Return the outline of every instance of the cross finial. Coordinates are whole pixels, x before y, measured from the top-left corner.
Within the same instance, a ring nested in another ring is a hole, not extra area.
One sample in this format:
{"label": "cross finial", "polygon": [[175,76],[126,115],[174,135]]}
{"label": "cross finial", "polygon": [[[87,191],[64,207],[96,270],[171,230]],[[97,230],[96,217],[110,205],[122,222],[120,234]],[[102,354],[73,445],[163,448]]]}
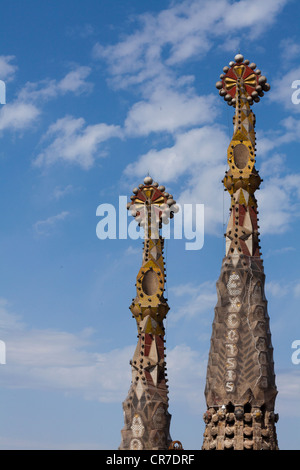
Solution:
{"label": "cross finial", "polygon": [[261,70],[258,69],[255,63],[252,63],[248,60],[244,60],[244,56],[239,53],[235,56],[234,61],[229,62],[229,66],[223,67],[223,72],[220,76],[221,81],[216,82],[216,88],[219,89],[219,93],[229,105],[235,106],[241,89],[250,105],[254,102],[259,102],[264,93],[270,90],[270,86],[267,82],[267,78],[261,74]]}
{"label": "cross finial", "polygon": [[172,195],[165,191],[165,187],[153,181],[153,179],[149,175],[144,178],[144,184],[140,184],[139,187],[133,189],[134,194],[131,198],[131,202],[127,204],[127,209],[130,209],[131,213],[140,226],[145,227],[145,238],[156,238],[158,235],[158,230],[162,223],[167,224],[169,221],[179,209]]}

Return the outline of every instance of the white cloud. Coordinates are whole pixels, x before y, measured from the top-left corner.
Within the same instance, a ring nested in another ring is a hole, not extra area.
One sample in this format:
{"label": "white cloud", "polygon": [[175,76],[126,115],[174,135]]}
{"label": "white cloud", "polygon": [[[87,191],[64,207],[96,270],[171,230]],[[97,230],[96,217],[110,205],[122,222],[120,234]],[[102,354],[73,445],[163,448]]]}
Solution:
{"label": "white cloud", "polygon": [[[90,67],[78,66],[59,81],[55,80],[45,80],[35,83],[28,82],[19,93],[16,100],[9,102],[0,108],[0,131],[8,130],[17,131],[21,131],[29,128],[34,124],[41,113],[39,103],[44,100],[52,99],[70,92],[77,94],[83,93],[91,90],[92,84],[86,81],[87,78],[91,71]],[[14,72],[16,67],[9,63],[14,57],[9,55],[6,61],[0,56],[0,75],[5,77],[12,78]],[[3,68],[3,75],[1,75],[1,68]]]}
{"label": "white cloud", "polygon": [[264,178],[266,177],[275,176],[279,176],[285,173],[287,163],[286,160],[286,155],[278,153],[274,153],[271,157],[263,160],[260,166],[260,173]]}
{"label": "white cloud", "polygon": [[[266,0],[262,6],[258,0],[233,2],[226,0],[213,0],[200,2],[192,0],[178,3],[172,3],[170,7],[157,13],[147,13],[136,18],[135,26],[129,34],[116,44],[107,46],[96,44],[93,51],[94,58],[105,60],[108,66],[113,86],[124,88],[135,85],[135,91],[143,97],[132,106],[127,115],[124,126],[125,134],[129,136],[145,136],[153,132],[168,132],[173,134],[174,144],[168,148],[152,149],[127,166],[124,175],[142,177],[149,172],[154,178],[165,183],[177,181],[185,176],[189,178],[181,192],[176,194],[176,200],[182,204],[188,202],[201,203],[205,204],[205,233],[216,233],[222,236],[224,220],[222,179],[226,169],[226,150],[229,143],[228,135],[219,127],[207,125],[216,117],[217,112],[216,103],[217,97],[210,96],[198,96],[192,86],[193,76],[180,75],[178,66],[195,57],[203,57],[217,40],[222,38],[222,45],[227,39],[236,44],[242,35],[262,34],[274,21],[288,0]],[[265,145],[266,151],[287,141],[287,127],[284,131],[261,141],[259,149]],[[200,129],[193,128],[200,125],[206,125]],[[293,129],[293,138],[296,139],[296,133]],[[284,122],[283,127],[292,123]],[[263,195],[266,201],[268,195]]]}
{"label": "white cloud", "polygon": [[269,178],[264,184],[262,189],[258,192],[257,197],[259,210],[262,216],[259,222],[262,234],[281,234],[287,232],[295,219],[300,216],[300,189],[300,174],[294,173],[296,174],[289,174],[279,177]]}
{"label": "white cloud", "polygon": [[65,75],[61,80],[49,79],[45,79],[38,82],[27,82],[18,95],[18,100],[25,102],[30,102],[47,100],[52,99],[70,92],[71,93],[79,94],[91,91],[93,84],[85,80],[91,74],[91,68],[86,66],[77,66]]}
{"label": "white cloud", "polygon": [[[248,28],[255,34],[263,33],[267,27],[275,21],[277,15],[281,12],[283,7],[287,4],[287,0],[264,0],[262,3],[261,0],[241,0],[237,2],[231,3],[226,10],[226,13],[224,17],[224,26],[229,29],[238,27],[238,30]],[[238,25],[236,19],[239,18]]]}
{"label": "white cloud", "polygon": [[78,38],[78,36],[82,38],[86,38],[95,34],[94,28],[90,23],[86,23],[76,26],[67,26],[66,31],[67,36],[71,37],[72,38]]}
{"label": "white cloud", "polygon": [[9,130],[20,131],[29,127],[35,122],[37,118],[40,114],[40,110],[32,104],[15,101],[7,104],[0,109],[0,131]]}
{"label": "white cloud", "polygon": [[80,93],[91,90],[92,84],[87,82],[86,83],[86,78],[91,74],[91,68],[86,66],[80,66],[68,73],[62,80],[57,83],[57,87],[59,91],[63,94],[67,92]]}
{"label": "white cloud", "polygon": [[129,362],[134,350],[134,346],[127,346],[123,349],[115,349],[106,353],[90,352],[93,341],[94,330],[87,328],[78,333],[49,329],[32,329],[22,322],[20,317],[10,311],[8,304],[4,299],[0,299],[0,326],[1,338],[6,344],[6,364],[1,368],[2,385],[11,388],[43,389],[79,393],[86,398],[106,402],[121,402],[125,397],[126,392],[130,385],[131,376]]}
{"label": "white cloud", "polygon": [[202,170],[206,166],[211,167],[212,155],[214,158],[214,167],[222,161],[224,157],[228,143],[228,138],[223,131],[216,127],[204,126],[205,127],[190,130],[175,136],[175,142],[173,146],[159,150],[152,149],[148,153],[141,156],[137,162],[129,164],[125,170],[125,174],[131,177],[134,176],[142,177],[148,172],[156,179],[166,182],[173,181],[185,174],[193,174],[195,170],[195,166]]}
{"label": "white cloud", "polygon": [[[79,395],[88,400],[96,400],[103,403],[120,403],[125,399],[131,383],[131,371],[129,363],[136,345],[129,345],[119,349],[115,349],[105,352],[95,352],[94,329],[86,328],[76,333],[52,329],[31,329],[21,321],[20,317],[11,312],[7,302],[1,298],[0,305],[0,326],[1,338],[6,342],[7,350],[7,363],[1,367],[1,375],[2,387],[20,389],[57,390],[63,393]],[[204,390],[207,362],[207,351],[203,354],[185,344],[180,344],[172,348],[167,348],[166,358],[170,389],[170,402],[186,404],[194,413],[202,414],[205,408],[204,395],[198,391]],[[294,412],[299,409],[299,395],[300,377],[296,370],[277,373],[277,386],[280,391],[277,407],[279,411],[284,409],[287,413]],[[181,290],[177,290],[179,297],[188,295],[193,297],[196,303],[198,290],[197,286],[185,285]],[[212,291],[212,285],[202,284],[201,291]],[[289,402],[288,408],[284,405]]]}
{"label": "white cloud", "polygon": [[87,126],[83,118],[76,119],[71,116],[67,116],[59,119],[53,124],[49,128],[43,140],[53,139],[52,141],[38,156],[34,162],[35,166],[47,166],[59,161],[80,165],[83,169],[88,169],[92,167],[95,159],[100,154],[99,145],[112,137],[120,137],[121,133],[119,126],[109,125],[103,123]]}
{"label": "white cloud", "polygon": [[222,237],[226,230],[227,220],[229,217],[229,212],[230,202],[228,194],[224,192],[224,188],[221,182],[221,179],[225,173],[226,164],[219,164],[221,163],[197,169],[197,176],[196,174],[187,182],[186,187],[179,195],[177,202],[183,206],[185,204],[204,204],[204,235],[211,234]]}
{"label": "white cloud", "polygon": [[[2,299],[0,311],[0,324],[1,338],[6,341],[7,351],[7,364],[1,368],[2,387],[52,390],[59,390],[65,393],[76,393],[87,399],[95,400],[106,403],[120,403],[125,399],[131,383],[131,370],[129,362],[134,352],[135,345],[129,345],[119,349],[114,349],[107,352],[95,352],[90,349],[95,347],[93,339],[94,329],[86,328],[80,332],[76,333],[51,329],[31,329],[21,322],[20,318],[10,312],[6,302]],[[199,352],[194,351],[188,346],[181,344],[167,351],[167,365],[172,391],[172,401],[188,402],[192,408],[194,400],[199,400],[199,395],[197,391],[201,385],[200,379],[204,377],[206,369],[206,361],[200,356]]]}
{"label": "white cloud", "polygon": [[223,218],[223,203],[224,191],[221,182],[226,170],[226,151],[229,141],[225,132],[216,126],[205,126],[201,128],[193,129],[176,136],[174,146],[158,150],[153,149],[139,158],[137,162],[129,164],[125,170],[125,174],[131,178],[135,176],[142,177],[149,172],[153,178],[160,182],[168,183],[181,182],[181,178],[188,176],[184,186],[174,196],[181,205],[194,203],[204,204],[205,222],[204,233],[223,234],[222,222]]}
{"label": "white cloud", "polygon": [[24,327],[24,325],[20,317],[20,316],[10,312],[10,307],[9,303],[6,299],[2,298],[0,298],[0,331],[4,331],[8,332],[22,330]]}
{"label": "white cloud", "polygon": [[293,83],[300,80],[300,66],[293,68],[276,79],[272,80],[272,93],[268,94],[268,99],[272,102],[281,103],[285,109],[290,111],[294,113],[300,113],[300,104],[296,104],[294,102],[296,97],[296,103],[299,99],[299,85],[295,88],[292,87]]}
{"label": "white cloud", "polygon": [[[221,180],[224,176],[227,167],[226,158],[226,150],[229,143],[229,139],[223,130],[215,126],[203,126],[202,128],[194,129],[175,135],[175,142],[173,146],[159,150],[152,149],[144,155],[140,156],[136,162],[128,165],[125,170],[125,174],[132,179],[134,177],[142,177],[149,172],[154,179],[168,183],[181,182],[181,178],[188,176],[184,187],[181,186],[175,197],[178,203],[182,205],[188,203],[202,203],[205,207],[205,234],[217,234],[221,236],[225,232],[228,218],[230,205],[228,195],[224,190]],[[285,155],[276,154],[263,161],[261,174],[265,180],[256,194],[259,210],[262,215],[260,221],[261,233],[266,234],[277,234],[284,233],[289,230],[294,219],[300,215],[300,173],[286,174]],[[299,139],[300,131],[300,122],[288,117],[283,123],[289,130],[290,137],[286,134],[281,136],[278,140]],[[275,146],[277,139],[270,139],[270,143]]]}
{"label": "white cloud", "polygon": [[298,282],[294,287],[294,295],[297,299],[298,298],[300,297],[300,282]]}
{"label": "white cloud", "polygon": [[293,38],[285,38],[280,41],[280,42],[279,46],[281,51],[281,57],[283,61],[283,65],[284,65],[291,61],[295,59],[298,59],[300,52],[300,44],[296,42]]}
{"label": "white cloud", "polygon": [[232,41],[242,35],[256,34],[256,37],[275,21],[276,17],[281,11],[288,0],[265,0],[263,3],[259,0],[232,2],[228,0],[205,0],[201,2],[193,0],[188,0],[178,3],[172,3],[170,7],[155,14],[145,14],[137,17],[138,27],[131,33],[115,45],[105,46],[96,43],[93,52],[94,57],[106,60],[110,68],[110,72],[114,78],[114,85],[122,87],[135,84],[139,84],[160,75],[166,75],[170,66],[179,64],[193,57],[200,57],[207,53],[214,43],[212,39],[221,38],[223,45],[228,37]]}
{"label": "white cloud", "polygon": [[6,81],[4,82],[8,82],[14,79],[15,74],[18,68],[17,66],[11,63],[15,60],[15,56],[0,56],[0,79]]}
{"label": "white cloud", "polygon": [[[208,281],[199,285],[185,284],[170,288],[169,291],[178,299],[176,300],[177,306],[172,311],[169,318],[170,324],[174,323],[183,318],[187,318],[191,319],[196,316],[208,311],[213,310],[217,302],[217,298],[215,282]],[[180,299],[184,299],[181,305]]]}
{"label": "white cloud", "polygon": [[[299,132],[300,128],[300,121],[292,116],[290,116],[281,120],[277,129],[273,129],[268,131],[264,131],[258,130],[257,135],[257,155],[263,157],[267,155],[272,150],[277,149],[284,145],[292,143],[300,143],[300,136]],[[300,111],[300,105],[292,105],[294,111]],[[289,85],[288,93],[289,95],[291,89]]]}
{"label": "white cloud", "polygon": [[266,283],[266,294],[268,298],[270,296],[278,298],[285,296],[290,290],[289,287],[286,283],[275,281],[270,281]]}
{"label": "white cloud", "polygon": [[69,212],[65,211],[64,211],[56,215],[52,216],[51,216],[44,220],[37,221],[34,225],[34,229],[37,235],[42,236],[40,235],[46,236],[50,235],[52,233],[56,226],[58,222],[64,220],[69,214]]}
{"label": "white cloud", "polygon": [[[266,293],[267,297],[271,296],[276,298],[280,298],[286,296],[297,299],[300,295],[300,284],[299,280],[287,281],[285,278],[280,280],[271,280],[266,283]],[[289,251],[294,251],[292,250],[286,250]],[[274,251],[279,251],[278,249]]]}
{"label": "white cloud", "polygon": [[197,96],[192,91],[184,93],[179,92],[163,86],[156,87],[148,101],[140,101],[134,104],[130,110],[125,121],[125,130],[128,135],[147,135],[152,132],[160,132],[164,131],[172,133],[181,128],[212,122],[216,114],[216,97],[212,95],[204,96]]}
{"label": "white cloud", "polygon": [[55,200],[59,200],[65,196],[73,192],[74,191],[74,187],[70,184],[66,186],[62,188],[63,187],[55,187],[54,191],[53,192],[53,197]]}
{"label": "white cloud", "polygon": [[[188,346],[184,344],[180,344],[167,351],[166,359],[168,375],[170,387],[170,403],[172,404],[178,402],[187,405],[194,414],[201,414],[205,411],[204,394],[204,388],[207,365],[207,356],[203,357],[199,352],[192,349]],[[198,393],[200,389],[202,392]]]}
{"label": "white cloud", "polygon": [[75,334],[53,330],[34,330],[30,331],[23,331],[21,335],[7,340],[7,364],[4,372],[3,383],[6,387],[61,390],[65,393],[80,393],[84,398],[96,400],[103,402],[120,402],[125,398],[127,389],[129,389],[131,377],[129,361],[134,349],[131,345],[121,350],[116,349],[106,353],[95,353],[87,351],[91,340],[85,331]]}
{"label": "white cloud", "polygon": [[289,416],[296,417],[300,417],[300,377],[299,370],[297,370],[297,366],[294,366],[294,370],[281,371],[276,374],[276,378],[277,386],[279,391],[277,400],[276,401],[276,408],[279,412],[279,415],[285,417]]}
{"label": "white cloud", "polygon": [[[17,99],[8,103],[0,108],[0,131],[8,130],[15,131],[21,131],[29,128],[34,124],[41,113],[40,109],[34,102],[47,99],[54,98],[59,94],[64,94],[67,92],[80,93],[89,89],[91,85],[84,80],[90,74],[90,67],[78,67],[66,75],[61,81],[51,80],[44,80],[38,83],[27,83],[23,89],[19,93]],[[1,78],[6,77],[8,79],[12,78],[14,71],[17,68],[9,63],[13,58],[13,56],[6,57],[0,56],[0,72]]]}
{"label": "white cloud", "polygon": [[296,248],[291,246],[285,246],[283,247],[279,247],[279,248],[267,251],[267,252],[264,256],[264,258],[274,257],[275,256],[285,254],[296,250]]}

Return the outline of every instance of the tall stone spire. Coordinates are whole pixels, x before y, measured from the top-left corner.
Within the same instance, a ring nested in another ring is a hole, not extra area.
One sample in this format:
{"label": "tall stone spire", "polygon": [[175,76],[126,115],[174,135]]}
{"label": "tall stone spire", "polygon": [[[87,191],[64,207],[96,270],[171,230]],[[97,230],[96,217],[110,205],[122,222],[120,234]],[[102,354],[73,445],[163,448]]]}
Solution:
{"label": "tall stone spire", "polygon": [[203,417],[206,424],[204,436],[203,450],[274,450],[278,448],[275,425],[278,417],[274,412],[275,400],[277,393],[274,370],[273,353],[267,308],[267,302],[264,291],[265,276],[259,243],[258,218],[257,202],[254,194],[262,181],[255,167],[255,116],[250,107],[261,98],[271,87],[254,63],[249,63],[240,53],[223,70],[220,81],[216,83],[219,93],[235,110],[233,136],[227,151],[229,169],[223,181],[225,187],[231,196],[230,217],[226,232],[226,251],[217,285],[218,300],[215,310],[207,371],[205,394],[207,410]]}
{"label": "tall stone spire", "polygon": [[128,208],[135,219],[145,229],[142,265],[138,273],[136,281],[137,294],[130,307],[131,312],[137,323],[138,333],[138,342],[131,362],[132,372],[132,383],[127,397],[123,404],[125,425],[121,432],[122,438],[120,450],[163,450],[168,449],[171,442],[169,430],[171,416],[168,411],[168,388],[166,374],[164,327],[163,322],[168,312],[169,308],[164,295],[166,277],[163,254],[164,240],[160,234],[161,223],[167,223],[177,210],[173,197],[165,191],[165,187],[153,182],[151,177],[147,176],[138,188],[134,188]]}

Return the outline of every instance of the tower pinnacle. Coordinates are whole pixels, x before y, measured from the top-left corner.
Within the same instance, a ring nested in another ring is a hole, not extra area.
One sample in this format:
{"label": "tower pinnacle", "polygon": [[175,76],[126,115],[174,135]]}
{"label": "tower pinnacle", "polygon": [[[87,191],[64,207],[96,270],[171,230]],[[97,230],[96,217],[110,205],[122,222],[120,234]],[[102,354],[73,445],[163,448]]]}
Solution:
{"label": "tower pinnacle", "polygon": [[234,131],[227,153],[229,169],[226,173],[223,182],[231,197],[230,217],[226,232],[226,251],[217,285],[218,297],[212,329],[211,345],[209,354],[205,392],[207,408],[204,418],[206,424],[203,446],[204,450],[245,449],[262,450],[277,450],[277,442],[275,424],[277,417],[274,413],[275,400],[277,393],[274,370],[273,353],[264,287],[265,278],[259,243],[257,202],[254,194],[262,181],[255,167],[255,116],[250,107],[261,98],[271,87],[255,64],[245,60],[241,54],[237,54],[234,60],[225,67],[216,86],[227,103],[235,108],[235,115],[233,119]]}
{"label": "tower pinnacle", "polygon": [[137,294],[130,307],[131,312],[137,323],[138,333],[138,343],[131,362],[132,370],[132,383],[127,397],[123,404],[125,424],[121,432],[122,436],[120,450],[161,450],[168,449],[171,442],[169,428],[171,416],[168,412],[168,391],[165,356],[164,321],[169,309],[167,301],[164,297],[164,291],[166,278],[163,254],[164,241],[160,234],[161,223],[167,223],[177,210],[173,197],[165,191],[165,187],[153,181],[151,177],[147,176],[138,188],[134,188],[128,208],[138,224],[144,228],[144,244],[142,265],[138,273],[136,282]]}

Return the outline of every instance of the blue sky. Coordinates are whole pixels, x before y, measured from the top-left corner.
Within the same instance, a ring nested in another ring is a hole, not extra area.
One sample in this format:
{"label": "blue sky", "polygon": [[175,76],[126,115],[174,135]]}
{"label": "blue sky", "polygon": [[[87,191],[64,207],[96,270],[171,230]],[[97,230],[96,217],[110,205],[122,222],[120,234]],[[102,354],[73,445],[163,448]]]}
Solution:
{"label": "blue sky", "polygon": [[0,107],[0,210],[1,214],[0,243],[0,339],[6,343],[6,364],[1,366],[0,449],[116,449],[120,443],[120,431],[123,426],[122,401],[126,398],[131,378],[129,363],[136,345],[136,326],[128,308],[135,293],[135,279],[141,263],[142,240],[99,240],[96,235],[97,207],[105,202],[118,207],[119,195],[132,195],[132,188],[141,183],[148,172],[181,203],[205,204],[205,236],[203,249],[196,251],[185,250],[185,240],[166,240],[167,294],[170,311],[166,322],[167,360],[170,391],[171,437],[182,442],[185,449],[200,449],[202,444],[205,374],[216,296],[215,282],[218,278],[224,253],[224,233],[228,218],[229,200],[221,184],[226,168],[226,152],[232,133],[233,108],[226,106],[214,86],[223,68],[240,51],[245,58],[256,63],[271,85],[271,91],[255,106],[257,139],[257,166],[264,181],[258,194],[262,249],[266,275],[266,286],[278,389],[277,410],[280,416],[277,427],[280,449],[300,449],[300,365],[292,363],[292,342],[300,338],[299,306],[300,288],[298,233],[300,226],[300,106],[291,102],[293,80],[300,80],[299,2],[286,0],[206,0],[188,1],[86,0],[34,1],[13,0],[1,4],[0,78],[6,82],[6,104]]}

